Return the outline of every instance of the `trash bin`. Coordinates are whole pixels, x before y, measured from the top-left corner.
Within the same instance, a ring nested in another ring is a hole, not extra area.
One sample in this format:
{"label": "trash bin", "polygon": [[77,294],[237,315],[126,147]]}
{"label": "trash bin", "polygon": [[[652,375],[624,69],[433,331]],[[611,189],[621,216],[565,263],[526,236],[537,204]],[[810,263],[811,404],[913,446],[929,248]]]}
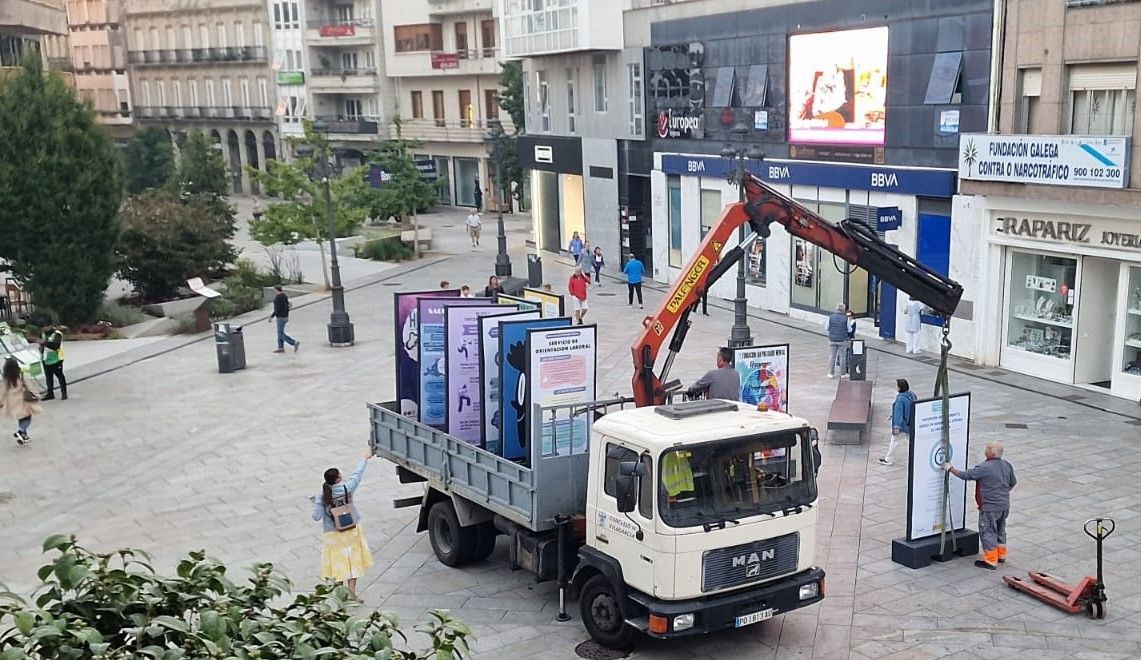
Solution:
{"label": "trash bin", "polygon": [[848,363],[849,367],[849,376],[851,381],[862,381],[866,380],[866,355],[865,342],[862,340],[852,340],[851,345]]}
{"label": "trash bin", "polygon": [[541,287],[543,281],[541,257],[536,254],[529,254],[527,258],[528,260],[528,287]]}
{"label": "trash bin", "polygon": [[241,327],[227,323],[214,323],[214,333],[219,373],[229,373],[246,368],[246,360],[244,346],[244,337]]}

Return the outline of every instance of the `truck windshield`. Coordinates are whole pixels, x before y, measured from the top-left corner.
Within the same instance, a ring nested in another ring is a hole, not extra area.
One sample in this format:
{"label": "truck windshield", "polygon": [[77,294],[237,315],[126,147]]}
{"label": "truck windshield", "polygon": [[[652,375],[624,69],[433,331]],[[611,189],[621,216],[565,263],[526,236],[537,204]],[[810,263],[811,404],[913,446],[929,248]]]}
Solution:
{"label": "truck windshield", "polygon": [[767,513],[771,514],[814,502],[817,495],[808,429],[737,438],[669,450],[663,453],[660,465],[659,500],[662,519],[670,527],[710,526],[736,523],[741,518]]}

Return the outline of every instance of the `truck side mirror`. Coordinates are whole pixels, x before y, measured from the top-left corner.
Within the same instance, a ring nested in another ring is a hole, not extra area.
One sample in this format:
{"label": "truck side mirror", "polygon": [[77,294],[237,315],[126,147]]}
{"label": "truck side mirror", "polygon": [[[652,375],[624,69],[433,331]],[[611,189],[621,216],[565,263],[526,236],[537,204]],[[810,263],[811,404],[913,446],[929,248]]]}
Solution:
{"label": "truck side mirror", "polygon": [[639,481],[645,474],[645,466],[637,461],[622,461],[619,465],[619,474],[615,482],[615,489],[618,511],[624,513],[632,512],[635,508],[637,502]]}

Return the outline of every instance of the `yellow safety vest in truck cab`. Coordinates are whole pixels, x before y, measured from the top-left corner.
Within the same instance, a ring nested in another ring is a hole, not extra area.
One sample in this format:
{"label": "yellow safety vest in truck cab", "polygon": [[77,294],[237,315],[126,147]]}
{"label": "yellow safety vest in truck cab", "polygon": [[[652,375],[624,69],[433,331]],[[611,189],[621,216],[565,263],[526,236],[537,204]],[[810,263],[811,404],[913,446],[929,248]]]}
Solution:
{"label": "yellow safety vest in truck cab", "polygon": [[662,481],[669,497],[678,497],[682,492],[694,492],[694,478],[688,455],[683,456],[681,451],[673,451],[665,454],[662,460]]}

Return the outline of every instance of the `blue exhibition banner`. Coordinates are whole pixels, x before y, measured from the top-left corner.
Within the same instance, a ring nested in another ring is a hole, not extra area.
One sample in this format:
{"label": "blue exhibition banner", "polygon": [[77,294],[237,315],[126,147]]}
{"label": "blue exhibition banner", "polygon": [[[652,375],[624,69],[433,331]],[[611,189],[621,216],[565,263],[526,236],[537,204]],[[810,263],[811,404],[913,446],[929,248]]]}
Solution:
{"label": "blue exhibition banner", "polygon": [[509,310],[495,315],[482,316],[478,319],[480,336],[479,366],[482,389],[483,402],[480,410],[482,435],[482,447],[496,454],[500,454],[500,414],[499,410],[500,394],[500,369],[502,364],[499,340],[499,323],[503,320],[530,320],[542,318],[538,310],[521,311],[507,307],[502,307]]}
{"label": "blue exhibition banner", "polygon": [[[955,194],[957,176],[954,170],[930,169],[832,163],[779,159],[747,161],[746,166],[749,171],[766,182],[776,184],[813,185],[823,187],[898,193],[932,197],[949,198]],[[696,156],[665,154],[661,156],[661,172],[669,174],[715,178],[724,178],[736,164],[728,159],[712,156]]]}
{"label": "blue exhibition banner", "polygon": [[419,332],[418,299],[432,297],[438,298],[445,297],[458,298],[460,293],[459,289],[413,292],[400,292],[394,294],[395,331],[394,344],[396,348],[395,383],[395,396],[400,406],[400,413],[404,416],[419,419]]}
{"label": "blue exhibition banner", "polygon": [[500,455],[510,460],[528,460],[530,450],[527,445],[527,429],[530,423],[528,412],[530,408],[530,388],[527,383],[526,373],[530,362],[527,350],[528,330],[571,326],[571,318],[555,318],[514,321],[503,321],[499,323],[499,348],[501,357],[499,414],[500,422]]}
{"label": "blue exhibition banner", "polygon": [[416,303],[419,323],[419,421],[445,431],[447,398],[446,385],[446,342],[445,309],[450,306],[471,306],[488,305],[488,298],[456,298],[452,299],[422,298]]}

